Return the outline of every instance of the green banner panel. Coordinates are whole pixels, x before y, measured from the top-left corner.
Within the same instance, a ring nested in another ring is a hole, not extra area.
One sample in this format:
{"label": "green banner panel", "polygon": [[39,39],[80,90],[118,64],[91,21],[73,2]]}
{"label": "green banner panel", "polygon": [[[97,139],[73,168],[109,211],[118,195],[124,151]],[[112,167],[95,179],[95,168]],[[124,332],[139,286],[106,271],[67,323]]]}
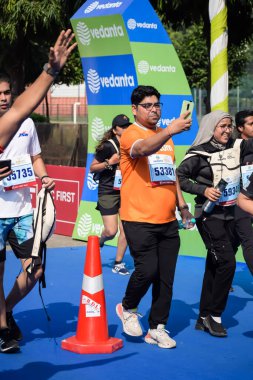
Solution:
{"label": "green banner panel", "polygon": [[112,120],[111,115],[115,115],[123,113],[129,117],[133,122],[133,118],[131,110],[131,106],[88,106],[89,119],[88,120],[88,153],[93,153],[98,142],[102,137],[106,130],[110,129]]}
{"label": "green banner panel", "polygon": [[160,93],[167,94],[169,88],[169,94],[172,95],[191,94],[191,92],[181,64],[174,48],[172,44],[131,43],[131,46],[135,64],[138,81],[140,83],[144,83],[147,85],[156,85]]}
{"label": "green banner panel", "polygon": [[[102,219],[99,212],[95,208],[97,203],[93,202],[81,201],[78,215],[73,233],[73,237],[79,240],[87,241],[90,235],[100,236],[103,228],[103,224]],[[115,238],[108,243],[115,246],[117,245],[117,241],[118,233]]]}
{"label": "green banner panel", "polygon": [[121,15],[112,15],[112,16],[81,19],[75,19],[72,21],[72,25],[75,32],[78,43],[79,52],[81,57],[90,57],[99,56],[131,54],[131,49],[125,25]]}

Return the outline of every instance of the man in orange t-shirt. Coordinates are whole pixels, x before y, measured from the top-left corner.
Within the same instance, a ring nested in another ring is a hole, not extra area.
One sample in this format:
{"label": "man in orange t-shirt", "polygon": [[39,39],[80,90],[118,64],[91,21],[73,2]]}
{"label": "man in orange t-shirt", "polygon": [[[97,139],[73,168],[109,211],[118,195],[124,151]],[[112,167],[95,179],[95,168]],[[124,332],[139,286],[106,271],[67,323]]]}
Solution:
{"label": "man in orange t-shirt", "polygon": [[121,140],[121,151],[120,168],[122,173],[121,204],[120,214],[131,255],[134,260],[135,269],[131,276],[122,302],[116,306],[116,311],[123,324],[123,329],[126,334],[133,336],[142,336],[142,329],[138,321],[137,306],[152,284],[152,303],[149,318],[149,330],[145,338],[145,342],[164,348],[171,348],[176,346],[176,342],[169,336],[165,328],[168,319],[172,296],[172,290],[176,263],[180,245],[178,230],[178,225],[175,215],[176,204],[181,212],[183,221],[192,217],[184,200],[176,177],[175,166],[174,146],[171,137],[176,134],[189,129],[192,121],[190,118],[185,119],[188,113],[182,115],[167,127],[162,129],[156,126],[161,116],[160,94],[153,86],[138,86],[131,95],[132,109],[135,121],[123,134]]}

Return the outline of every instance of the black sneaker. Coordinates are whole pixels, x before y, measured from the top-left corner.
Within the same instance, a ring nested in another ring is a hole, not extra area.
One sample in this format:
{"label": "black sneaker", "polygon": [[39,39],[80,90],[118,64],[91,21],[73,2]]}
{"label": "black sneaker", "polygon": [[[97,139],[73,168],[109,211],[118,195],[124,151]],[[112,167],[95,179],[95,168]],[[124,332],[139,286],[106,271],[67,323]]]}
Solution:
{"label": "black sneaker", "polygon": [[16,340],[12,339],[10,330],[8,329],[10,328],[6,328],[4,329],[0,329],[0,352],[3,353],[14,353],[19,351],[20,349],[18,342]]}
{"label": "black sneaker", "polygon": [[15,340],[19,341],[23,339],[23,336],[21,331],[16,322],[14,318],[13,319],[12,311],[6,313],[6,319],[7,325],[10,330],[11,338]]}
{"label": "black sneaker", "polygon": [[223,327],[222,323],[217,323],[209,314],[209,316],[205,318],[203,322],[205,327],[206,327],[211,335],[218,337],[227,337],[227,332],[225,328]]}
{"label": "black sneaker", "polygon": [[125,263],[117,263],[119,264],[114,264],[113,269],[112,267],[112,272],[115,273],[117,273],[123,275],[129,275],[130,273],[127,268],[126,269]]}
{"label": "black sneaker", "polygon": [[203,331],[207,331],[207,330],[204,324],[204,319],[200,317],[199,317],[196,322],[195,327],[196,330]]}

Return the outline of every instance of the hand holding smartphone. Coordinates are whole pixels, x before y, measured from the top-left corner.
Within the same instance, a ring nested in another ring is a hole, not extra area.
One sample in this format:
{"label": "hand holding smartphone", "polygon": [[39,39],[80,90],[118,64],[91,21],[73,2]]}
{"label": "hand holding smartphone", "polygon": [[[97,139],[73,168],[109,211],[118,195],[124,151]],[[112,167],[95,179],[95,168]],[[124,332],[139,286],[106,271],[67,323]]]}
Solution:
{"label": "hand holding smartphone", "polygon": [[11,169],[11,161],[10,159],[6,159],[4,160],[0,160],[0,169],[6,168],[5,170],[0,172],[0,175],[4,174],[10,171]]}
{"label": "hand holding smartphone", "polygon": [[180,114],[181,115],[187,112],[189,113],[185,118],[185,119],[192,118],[192,114],[194,107],[194,102],[186,100],[184,100],[182,104],[182,106]]}

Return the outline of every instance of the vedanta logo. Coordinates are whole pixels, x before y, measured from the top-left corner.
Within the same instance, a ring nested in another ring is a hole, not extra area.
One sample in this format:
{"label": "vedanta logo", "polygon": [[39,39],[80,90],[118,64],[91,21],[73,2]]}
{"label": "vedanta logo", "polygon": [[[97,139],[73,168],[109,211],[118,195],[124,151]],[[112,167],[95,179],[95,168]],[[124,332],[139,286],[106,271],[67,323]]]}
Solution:
{"label": "vedanta logo", "polygon": [[113,8],[117,8],[121,6],[122,4],[122,2],[109,2],[105,4],[99,4],[99,1],[95,1],[89,5],[85,10],[84,13],[86,14],[91,12],[96,9],[101,10]]}
{"label": "vedanta logo", "polygon": [[89,172],[87,176],[87,185],[89,189],[90,190],[92,191],[97,189],[98,185],[98,184],[93,178],[93,174]]}
{"label": "vedanta logo", "polygon": [[134,78],[132,75],[128,75],[125,73],[122,75],[117,75],[113,74],[113,73],[109,76],[100,77],[97,72],[97,71],[93,69],[89,69],[87,75],[87,83],[89,88],[92,93],[96,94],[100,91],[101,85],[103,88],[128,87],[135,87],[135,83]]}
{"label": "vedanta logo", "polygon": [[77,227],[77,232],[80,237],[84,237],[87,236],[91,229],[92,225],[92,216],[86,213],[84,214],[83,214],[79,220]]}
{"label": "vedanta logo", "polygon": [[80,41],[83,45],[90,45],[92,37],[93,39],[97,39],[112,38],[124,37],[124,32],[122,26],[113,24],[112,26],[105,27],[102,25],[98,28],[88,28],[88,26],[83,22],[79,22],[77,25],[76,31]]}
{"label": "vedanta logo", "polygon": [[103,136],[106,130],[107,130],[111,127],[109,126],[105,126],[103,121],[101,118],[97,117],[96,117],[92,120],[91,125],[91,133],[92,139],[96,142],[97,142],[102,139]]}
{"label": "vedanta logo", "polygon": [[157,29],[157,24],[153,23],[142,22],[138,22],[134,19],[132,18],[127,21],[127,27],[131,30],[133,30],[137,28],[150,29]]}
{"label": "vedanta logo", "polygon": [[87,213],[84,213],[80,218],[77,224],[77,234],[81,237],[85,237],[89,235],[90,234],[96,234],[101,235],[101,233],[103,229],[103,224],[95,223],[94,223],[91,215]]}
{"label": "vedanta logo", "polygon": [[142,60],[141,62],[140,60],[137,66],[138,72],[141,74],[146,74],[150,71],[154,72],[158,72],[175,73],[176,71],[176,67],[171,65],[167,66],[161,65],[151,65],[146,61]]}
{"label": "vedanta logo", "polygon": [[87,80],[88,86],[91,92],[95,94],[97,94],[99,92],[100,88],[100,79],[98,73],[95,71],[97,70],[89,69],[87,75]]}

